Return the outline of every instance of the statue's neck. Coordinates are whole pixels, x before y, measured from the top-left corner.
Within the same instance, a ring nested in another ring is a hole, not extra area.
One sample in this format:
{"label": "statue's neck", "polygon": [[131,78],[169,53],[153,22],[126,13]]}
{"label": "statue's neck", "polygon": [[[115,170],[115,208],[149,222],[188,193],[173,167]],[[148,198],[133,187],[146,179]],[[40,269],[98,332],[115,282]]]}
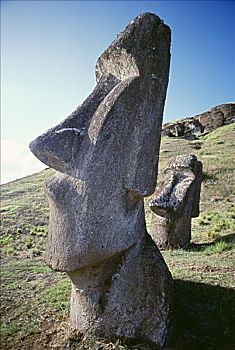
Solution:
{"label": "statue's neck", "polygon": [[117,271],[118,267],[121,262],[122,257],[124,253],[121,253],[116,255],[109,258],[97,265],[83,268],[73,272],[67,273],[72,281],[73,285],[75,286],[77,291],[82,293],[84,291],[91,292],[94,290],[99,290],[101,293],[105,287],[108,283],[109,278]]}
{"label": "statue's neck", "polygon": [[118,254],[93,267],[88,267],[68,274],[72,282],[72,289],[70,309],[70,319],[74,327],[85,333],[90,328],[92,323],[102,314],[106,303],[105,299],[111,284],[113,275],[117,272],[121,263],[123,257],[125,253]]}
{"label": "statue's neck", "polygon": [[79,329],[81,333],[86,333],[98,318],[103,314],[108,298],[110,290],[115,278],[118,277],[118,273],[123,263],[123,259],[127,258],[131,251],[140,249],[140,248],[143,243],[141,238],[141,242],[139,241],[126,251],[123,252],[111,257],[98,265],[92,267],[88,267],[68,274],[72,282],[72,289],[70,309],[70,320],[75,329]]}

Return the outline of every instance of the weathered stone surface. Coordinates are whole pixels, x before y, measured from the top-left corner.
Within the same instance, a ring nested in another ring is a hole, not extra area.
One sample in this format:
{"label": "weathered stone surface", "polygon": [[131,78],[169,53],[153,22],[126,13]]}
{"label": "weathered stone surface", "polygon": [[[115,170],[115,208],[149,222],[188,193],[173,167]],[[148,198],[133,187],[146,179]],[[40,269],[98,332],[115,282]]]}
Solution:
{"label": "weathered stone surface", "polygon": [[152,239],[148,236],[145,225],[143,198],[153,193],[155,189],[163,109],[168,81],[170,54],[170,29],[154,14],[147,13],[137,17],[117,38],[98,60],[96,67],[97,85],[91,95],[65,120],[39,137],[29,145],[32,151],[42,162],[60,171],[46,185],[50,208],[49,233],[45,261],[55,270],[68,272],[73,284],[71,300],[70,319],[75,328],[82,333],[90,332],[96,335],[108,337],[113,336],[132,338],[141,337],[162,346],[167,338],[170,316],[172,280],[166,265]]}
{"label": "weathered stone surface", "polygon": [[202,175],[202,163],[198,161],[196,156],[192,154],[180,155],[170,161],[163,173],[164,184],[159,188],[153,196],[155,198],[150,201],[149,205],[153,212],[150,230],[150,233],[153,239],[160,249],[173,248],[185,248],[189,245],[191,237],[191,218],[199,215],[200,192]]}
{"label": "weathered stone surface", "polygon": [[196,139],[199,134],[210,132],[221,126],[230,124],[235,122],[235,103],[227,103],[212,108],[208,111],[190,118],[187,118],[178,122],[170,122],[163,125],[162,130],[162,135],[166,135],[170,137],[182,137],[191,140]]}

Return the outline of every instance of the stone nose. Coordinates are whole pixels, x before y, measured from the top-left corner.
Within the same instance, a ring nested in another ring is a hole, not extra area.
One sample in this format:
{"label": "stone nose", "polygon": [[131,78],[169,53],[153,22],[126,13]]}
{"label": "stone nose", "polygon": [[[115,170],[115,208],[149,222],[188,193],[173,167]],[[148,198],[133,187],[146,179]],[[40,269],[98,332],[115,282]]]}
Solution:
{"label": "stone nose", "polygon": [[103,76],[92,92],[87,98],[82,105],[81,105],[61,123],[45,132],[30,143],[29,147],[33,154],[40,160],[47,165],[59,171],[68,175],[74,175],[75,163],[83,140],[86,136],[90,121],[92,118],[95,112],[103,100],[116,85],[118,81],[115,77],[110,74]]}
{"label": "stone nose", "polygon": [[84,127],[80,128],[65,128],[56,126],[38,137],[30,143],[29,147],[33,154],[40,160],[45,164],[63,173],[67,173],[73,166],[73,163],[80,148],[82,141],[84,137]]}

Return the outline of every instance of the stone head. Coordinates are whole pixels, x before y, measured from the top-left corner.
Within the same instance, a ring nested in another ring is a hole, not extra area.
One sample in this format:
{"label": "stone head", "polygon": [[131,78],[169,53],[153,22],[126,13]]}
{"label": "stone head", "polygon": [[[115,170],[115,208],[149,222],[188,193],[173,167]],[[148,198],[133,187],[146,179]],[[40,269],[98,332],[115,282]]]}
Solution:
{"label": "stone head", "polygon": [[155,213],[164,215],[165,211],[179,215],[181,212],[185,211],[186,206],[190,206],[190,211],[191,217],[197,217],[199,214],[199,210],[200,194],[202,174],[202,163],[198,161],[196,156],[192,154],[185,155],[180,155],[170,160],[163,172],[164,184],[157,190],[155,198],[150,203],[150,207]]}
{"label": "stone head", "polygon": [[114,255],[126,250],[138,241],[144,233],[143,197],[153,194],[155,188],[162,118],[169,71],[169,63],[170,29],[155,15],[148,13],[139,16],[133,21],[126,28],[100,57],[97,62],[96,69],[97,84],[90,96],[66,119],[37,138],[30,145],[30,149],[43,163],[59,171],[46,185],[50,208],[49,234],[46,255],[46,261],[53,269],[70,272],[94,265]]}

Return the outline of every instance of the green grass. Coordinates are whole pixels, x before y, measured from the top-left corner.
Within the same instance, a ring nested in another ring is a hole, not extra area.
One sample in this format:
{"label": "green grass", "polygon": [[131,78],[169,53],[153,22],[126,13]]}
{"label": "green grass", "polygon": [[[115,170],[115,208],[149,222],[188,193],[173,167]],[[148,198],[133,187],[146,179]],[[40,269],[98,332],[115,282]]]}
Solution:
{"label": "green grass", "polygon": [[218,128],[214,131],[206,135],[201,137],[203,140],[210,141],[215,141],[216,144],[221,144],[225,142],[227,143],[226,136],[229,133],[233,133],[235,130],[235,124],[231,124],[224,127]]}
{"label": "green grass", "polygon": [[[201,349],[213,349],[228,350],[232,348],[233,341],[232,337],[235,311],[234,301],[235,249],[235,158],[234,154],[235,144],[235,124],[220,128],[192,142],[182,139],[163,137],[161,145],[158,184],[162,184],[162,172],[170,158],[180,154],[194,153],[203,164],[203,179],[201,195],[201,212],[199,217],[192,220],[192,243],[188,250],[171,250],[163,252],[163,256],[171,272],[175,282],[175,297],[176,321],[174,342],[168,350]],[[45,179],[53,174],[54,170],[46,170],[36,174],[1,186],[2,192],[2,222],[0,244],[2,253],[1,286],[2,303],[1,307],[2,321],[1,332],[2,346],[4,350],[20,349],[27,350],[61,349],[63,345],[74,350],[117,349],[121,350],[134,349],[148,349],[142,344],[126,344],[120,341],[114,342],[87,337],[83,339],[69,328],[67,316],[70,294],[70,282],[66,275],[51,271],[42,261],[42,256],[45,246],[49,213],[47,200],[43,190]],[[148,205],[150,198],[146,198],[145,205],[147,227],[151,222],[151,215]]]}
{"label": "green grass", "polygon": [[234,238],[233,242],[229,243],[228,242],[220,241],[215,244],[212,246],[208,246],[204,251],[205,254],[209,254],[221,253],[226,251],[231,250],[235,248],[235,240]]}
{"label": "green grass", "polygon": [[[6,349],[16,349],[11,346],[18,344],[19,348],[25,337],[38,334],[38,330],[44,324],[45,320],[50,319],[54,321],[57,316],[61,319],[68,312],[68,308],[70,288],[70,283],[67,277],[63,274],[57,274],[52,272],[44,263],[39,260],[12,259],[4,262],[1,267],[1,294],[2,298],[1,309],[1,345]],[[15,340],[13,345],[9,342],[9,337]]]}
{"label": "green grass", "polygon": [[68,312],[71,284],[68,278],[58,283],[54,286],[49,287],[42,292],[40,296],[42,298],[42,302],[47,304],[47,306],[51,308],[52,311],[60,317],[61,316]]}
{"label": "green grass", "polygon": [[47,234],[48,230],[47,228],[49,215],[48,210],[48,204],[47,199],[43,190],[45,179],[53,174],[55,170],[49,170],[47,169],[35,175],[32,175],[9,183],[1,186],[2,197],[1,210],[1,233],[0,244],[3,255],[26,256],[38,256],[42,254],[45,248],[45,240],[44,238]]}

